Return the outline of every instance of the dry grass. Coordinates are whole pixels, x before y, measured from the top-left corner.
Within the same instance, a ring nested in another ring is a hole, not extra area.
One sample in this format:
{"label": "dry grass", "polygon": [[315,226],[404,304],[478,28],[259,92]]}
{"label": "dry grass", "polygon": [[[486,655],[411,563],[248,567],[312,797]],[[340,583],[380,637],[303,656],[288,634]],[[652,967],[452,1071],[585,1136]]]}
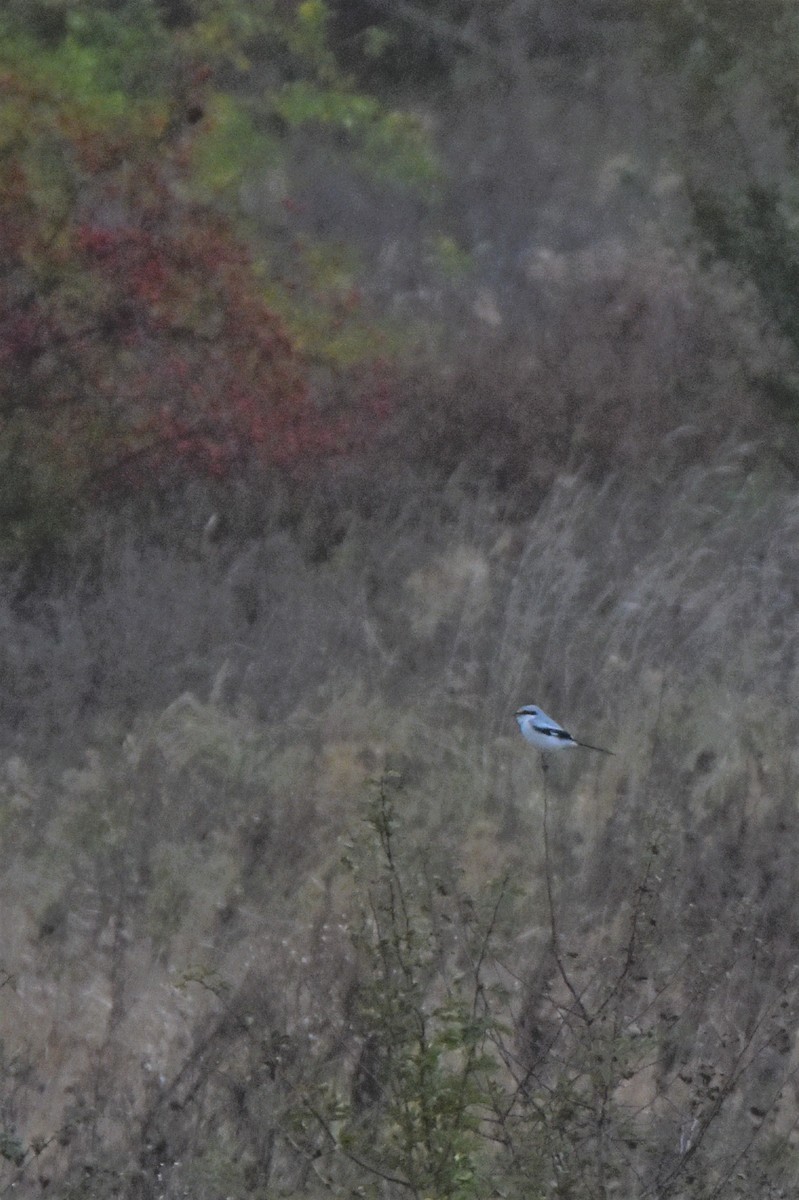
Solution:
{"label": "dry grass", "polygon": [[[476,892],[507,870],[521,892],[496,951],[523,984],[512,1004],[517,1056],[564,1015],[548,939],[539,761],[516,735],[511,713],[520,701],[538,700],[582,737],[615,747],[617,758],[599,761],[581,752],[555,761],[549,774],[550,867],[564,960],[585,1005],[598,1005],[624,956],[643,867],[653,843],[658,850],[640,978],[618,997],[616,1033],[634,1023],[651,1041],[651,1064],[620,1084],[614,1103],[636,1115],[641,1195],[661,1194],[677,1138],[725,1097],[703,1143],[704,1183],[680,1173],[680,1194],[705,1195],[732,1171],[735,1150],[762,1128],[784,1178],[793,1178],[793,949],[799,936],[792,898],[799,848],[795,833],[797,616],[794,601],[799,515],[791,488],[752,447],[733,446],[659,484],[622,470],[598,483],[586,473],[560,477],[531,516],[508,525],[490,502],[450,492],[395,519],[356,517],[325,562],[310,563],[287,533],[170,548],[110,526],[92,575],[44,601],[3,604],[6,713],[14,716],[2,792],[6,980],[0,1020],[9,1063],[4,1121],[29,1154],[20,1168],[7,1160],[4,1178],[73,1180],[91,1166],[93,1197],[132,1171],[142,1195],[155,1194],[158,1172],[172,1180],[166,1192],[252,1194],[253,1180],[311,1195],[317,1187],[286,1123],[299,1087],[352,1063],[352,951],[349,945],[350,886],[338,871],[341,843],[355,827],[367,779],[387,768],[403,773],[402,819],[426,871]],[[588,1036],[571,1021],[557,1036],[564,1061],[578,1069]]]}
{"label": "dry grass", "polygon": [[[0,1186],[53,1196],[299,1196],[372,1187],[334,1131],[350,1121],[375,1037],[363,1006],[376,962],[352,942],[365,901],[359,879],[341,869],[353,837],[358,844],[370,778],[396,771],[403,780],[397,812],[417,934],[430,949],[405,1000],[418,1018],[461,996],[471,969],[474,1005],[488,995],[495,1090],[483,1094],[482,1131],[499,1122],[505,1137],[475,1156],[472,1192],[489,1195],[488,1176],[512,1197],[776,1195],[797,1180],[794,956],[799,934],[792,885],[799,867],[796,819],[799,506],[760,415],[750,381],[786,351],[758,327],[757,306],[725,277],[705,274],[659,249],[547,257],[528,264],[528,287],[539,297],[536,334],[524,343],[503,328],[470,357],[406,382],[406,418],[361,472],[335,473],[312,490],[254,482],[223,495],[195,494],[144,521],[140,512],[99,517],[45,584],[4,578],[0,595],[2,903],[6,922],[0,975],[0,1037],[4,1046]],[[535,699],[580,737],[616,750],[611,760],[582,751],[555,760],[545,782],[536,754],[517,736],[513,712]],[[495,879],[513,884],[482,959],[491,985],[473,984],[474,924]],[[366,1071],[379,1109],[401,1094],[397,1081]],[[438,1060],[442,1100],[452,1063]],[[308,1120],[308,1096],[317,1097],[320,1120]]]}

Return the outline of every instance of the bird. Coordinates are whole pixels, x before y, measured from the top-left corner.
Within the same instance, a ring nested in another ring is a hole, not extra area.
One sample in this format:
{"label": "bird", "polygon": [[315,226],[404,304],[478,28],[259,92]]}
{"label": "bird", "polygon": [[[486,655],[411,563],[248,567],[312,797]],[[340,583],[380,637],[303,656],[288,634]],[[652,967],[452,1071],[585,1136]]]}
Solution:
{"label": "bird", "polygon": [[577,747],[585,748],[613,756],[614,751],[579,741],[538,707],[534,705],[524,705],[516,711],[515,716],[522,736],[540,751],[551,751]]}

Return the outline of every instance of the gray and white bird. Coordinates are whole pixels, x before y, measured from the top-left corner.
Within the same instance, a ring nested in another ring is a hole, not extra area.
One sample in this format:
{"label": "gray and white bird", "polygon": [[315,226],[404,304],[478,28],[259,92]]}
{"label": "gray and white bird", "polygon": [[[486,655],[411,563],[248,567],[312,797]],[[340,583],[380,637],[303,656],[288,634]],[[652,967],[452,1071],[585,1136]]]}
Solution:
{"label": "gray and white bird", "polygon": [[522,736],[540,751],[551,751],[577,747],[585,748],[611,755],[613,751],[586,743],[577,740],[561,726],[535,705],[524,705],[516,711],[515,715]]}

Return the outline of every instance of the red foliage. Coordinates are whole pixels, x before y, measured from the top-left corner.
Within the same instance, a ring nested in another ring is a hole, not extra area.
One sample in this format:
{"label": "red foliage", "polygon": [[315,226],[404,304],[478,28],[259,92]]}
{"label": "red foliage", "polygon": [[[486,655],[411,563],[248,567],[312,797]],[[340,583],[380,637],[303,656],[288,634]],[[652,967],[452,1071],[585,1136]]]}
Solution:
{"label": "red foliage", "polygon": [[[388,411],[379,385],[365,387],[358,416],[323,413],[312,398],[307,369],[282,321],[261,297],[249,255],[222,216],[187,201],[176,187],[185,157],[185,129],[179,147],[116,128],[113,136],[82,128],[76,113],[48,123],[48,137],[59,128],[65,168],[72,172],[60,224],[54,229],[52,214],[39,207],[21,155],[11,155],[0,168],[0,387],[5,395],[4,419],[23,416],[59,459],[63,470],[81,472],[87,487],[143,486],[187,470],[221,478],[253,454],[265,464],[296,472],[323,458],[347,452],[364,442]],[[19,104],[48,102],[20,84],[15,93]],[[343,304],[348,312],[360,301],[355,292]],[[4,86],[14,92],[15,82],[6,78]]]}

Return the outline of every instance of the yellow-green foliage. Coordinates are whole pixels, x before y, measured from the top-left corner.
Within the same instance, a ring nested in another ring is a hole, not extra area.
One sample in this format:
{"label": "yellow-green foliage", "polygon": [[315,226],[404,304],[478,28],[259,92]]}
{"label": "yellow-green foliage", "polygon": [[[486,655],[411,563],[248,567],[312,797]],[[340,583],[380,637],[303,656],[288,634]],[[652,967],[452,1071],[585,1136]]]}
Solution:
{"label": "yellow-green foliage", "polygon": [[451,235],[441,234],[431,241],[431,257],[442,272],[450,279],[457,280],[467,276],[473,267],[473,261],[471,255]]}
{"label": "yellow-green foliage", "polygon": [[281,160],[280,142],[258,130],[250,113],[230,95],[217,91],[210,95],[205,104],[205,134],[198,142],[192,156],[193,177],[192,182],[199,196],[224,194],[239,187],[243,178],[248,172],[256,170],[262,172]]}

